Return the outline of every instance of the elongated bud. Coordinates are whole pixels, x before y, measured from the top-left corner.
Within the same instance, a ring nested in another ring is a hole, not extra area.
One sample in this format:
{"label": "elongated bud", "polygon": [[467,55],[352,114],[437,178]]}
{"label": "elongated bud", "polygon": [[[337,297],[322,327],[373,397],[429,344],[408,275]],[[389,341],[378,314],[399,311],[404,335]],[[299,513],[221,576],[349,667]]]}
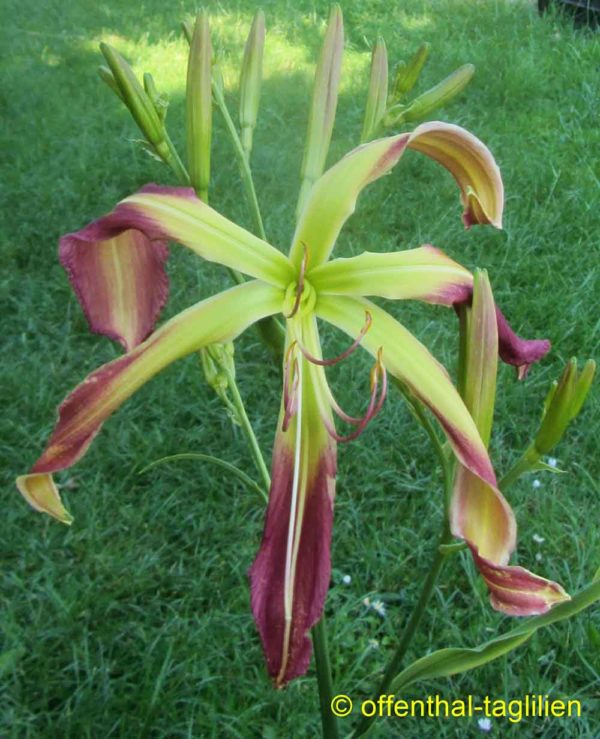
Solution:
{"label": "elongated bud", "polygon": [[327,30],[316,71],[303,160],[301,171],[301,186],[296,215],[299,217],[307,197],[314,183],[323,172],[332,134],[336,111],[344,41],[343,19],[340,5],[334,5],[331,10]]}
{"label": "elongated bud", "polygon": [[595,372],[596,366],[594,360],[588,360],[579,374],[577,370],[577,360],[573,357],[568,363],[560,379],[551,389],[545,403],[545,410],[538,433],[533,444],[537,453],[541,456],[549,453],[561,439],[568,425],[580,412],[589,391]]}
{"label": "elongated bud", "polygon": [[388,90],[388,62],[387,51],[384,39],[379,37],[372,53],[369,86],[361,142],[369,141],[376,133],[379,125],[386,111]]}
{"label": "elongated bud", "polygon": [[411,122],[427,117],[434,110],[444,105],[461,92],[469,83],[474,73],[475,69],[472,64],[465,64],[456,70],[435,86],[414,100],[406,109],[402,114],[402,121]]}
{"label": "elongated bud", "polygon": [[258,114],[262,81],[264,45],[265,41],[265,17],[262,10],[258,10],[254,18],[251,29],[246,42],[240,78],[240,108],[239,112],[241,131],[241,140],[245,153],[249,156],[252,149],[253,132],[256,125]]}
{"label": "elongated bud", "polygon": [[116,84],[124,101],[131,113],[136,123],[143,134],[161,156],[165,154],[168,150],[163,124],[151,100],[136,78],[130,66],[117,51],[105,43],[100,43],[100,49],[107,62]]}
{"label": "elongated bud", "polygon": [[162,123],[165,121],[169,102],[166,96],[158,92],[153,78],[150,73],[146,72],[143,76],[144,88],[152,103]]}
{"label": "elongated bud", "polygon": [[197,17],[191,42],[188,60],[186,96],[186,123],[188,167],[191,183],[201,200],[207,202],[210,176],[210,166],[212,127],[212,91],[211,87],[212,75],[211,67],[212,53],[208,16],[205,11],[201,11]]}
{"label": "elongated bud", "polygon": [[124,102],[125,101],[121,92],[112,73],[108,67],[104,65],[100,65],[98,68],[98,73],[100,77],[115,94]]}
{"label": "elongated bud", "polygon": [[430,43],[424,42],[415,53],[408,63],[400,62],[396,69],[392,95],[393,99],[397,101],[413,89],[418,79],[429,54],[430,48]]}
{"label": "elongated bud", "polygon": [[498,356],[498,334],[494,299],[486,270],[475,270],[474,277],[472,306],[460,308],[465,312],[464,319],[461,323],[461,339],[464,347],[463,368],[464,376],[461,380],[461,392],[466,405],[473,418],[485,445],[489,444],[492,426],[495,400]]}

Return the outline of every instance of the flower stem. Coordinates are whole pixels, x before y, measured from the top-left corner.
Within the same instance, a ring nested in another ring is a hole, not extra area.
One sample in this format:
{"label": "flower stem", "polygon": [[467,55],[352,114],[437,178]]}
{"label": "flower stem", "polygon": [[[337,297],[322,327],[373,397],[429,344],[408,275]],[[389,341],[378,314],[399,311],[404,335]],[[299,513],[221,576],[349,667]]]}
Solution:
{"label": "flower stem", "polygon": [[217,84],[213,84],[213,94],[217,105],[222,115],[233,145],[240,171],[242,181],[246,194],[246,198],[249,205],[254,223],[255,232],[259,235],[261,239],[266,240],[266,236],[248,159],[239,137],[237,130],[227,107],[222,90]]}
{"label": "flower stem", "polygon": [[530,446],[508,472],[503,476],[498,485],[502,491],[509,487],[522,475],[535,469],[535,465],[539,461],[540,456],[534,448]]}
{"label": "flower stem", "polygon": [[[221,86],[213,81],[213,95],[216,103],[222,115],[233,145],[240,171],[241,178],[254,223],[254,231],[263,240],[267,240],[248,158],[228,109]],[[259,320],[257,327],[263,341],[279,356],[283,356],[284,338],[284,329],[280,322],[274,317]],[[232,271],[234,278],[238,283],[245,281],[242,276]]]}
{"label": "flower stem", "polygon": [[311,633],[314,647],[322,726],[324,739],[337,739],[339,735],[338,730],[337,720],[331,709],[333,694],[333,685],[324,613],[321,618],[313,628]]}
{"label": "flower stem", "polygon": [[[454,464],[446,452],[432,423],[419,400],[401,383],[395,383],[407,400],[415,417],[429,436],[443,471],[444,485],[444,515],[441,534],[427,575],[423,583],[418,600],[406,625],[399,644],[384,673],[373,700],[377,701],[380,696],[386,694],[393,680],[399,672],[401,664],[423,617],[446,558],[454,550],[448,550],[447,546],[452,540],[449,522],[449,512],[454,474],[453,470]],[[351,736],[355,739],[369,731],[373,723],[373,717],[364,716]]]}
{"label": "flower stem", "polygon": [[233,375],[225,366],[222,370],[226,373],[228,382],[228,388],[231,392],[233,408],[237,419],[245,436],[257,470],[262,478],[264,488],[269,491],[271,482],[270,475],[255,434],[245,409],[244,403]]}

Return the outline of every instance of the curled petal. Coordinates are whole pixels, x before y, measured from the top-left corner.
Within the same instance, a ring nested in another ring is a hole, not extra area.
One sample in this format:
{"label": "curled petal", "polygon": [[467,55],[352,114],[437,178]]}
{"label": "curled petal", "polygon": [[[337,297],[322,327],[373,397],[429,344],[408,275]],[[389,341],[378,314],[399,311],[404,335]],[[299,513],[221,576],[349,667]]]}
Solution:
{"label": "curled petal", "polygon": [[418,126],[413,132],[380,139],[356,148],[323,174],[313,187],[298,222],[289,257],[298,266],[302,257],[302,243],[307,244],[310,250],[309,270],[327,260],[344,223],[354,211],[357,199],[363,188],[388,172],[399,160],[406,148],[412,148],[426,154],[449,170],[460,187],[465,226],[489,223],[501,229],[504,196],[502,180],[493,156],[481,141],[464,129],[457,126],[440,122],[430,122]]}
{"label": "curled petal", "polygon": [[58,422],[44,451],[29,473],[18,479],[18,488],[32,506],[65,521],[65,513],[50,474],[70,467],[82,457],[107,418],[142,385],[174,361],[208,344],[230,341],[253,322],[279,311],[283,300],[283,292],[259,282],[255,281],[228,290],[183,311],[128,354],[104,365],[89,375],[60,405]]}
{"label": "curled petal", "polygon": [[[559,585],[539,577],[522,568],[507,565],[516,545],[516,524],[513,512],[501,492],[460,464],[457,471],[450,511],[450,522],[452,533],[466,541],[472,551],[475,563],[484,578],[489,589],[491,602],[494,608],[510,615],[530,615],[544,613],[555,604],[569,597]],[[461,392],[485,444],[489,443],[492,427],[496,386],[498,343],[497,311],[488,278],[485,272],[478,271],[475,276],[472,308],[464,307],[461,316],[462,349]]]}
{"label": "curled petal", "polygon": [[107,216],[88,225],[80,231],[63,236],[60,241],[59,256],[93,332],[103,334],[120,342],[127,351],[132,349],[150,334],[168,295],[168,280],[164,267],[168,254],[168,249],[165,241],[151,241],[143,232],[133,229],[127,229],[110,237],[111,227],[111,216]]}
{"label": "curled petal", "polygon": [[[252,611],[260,633],[269,672],[278,688],[306,671],[310,660],[311,644],[308,633],[322,613],[331,573],[330,550],[335,486],[336,446],[325,428],[324,419],[332,420],[324,387],[324,368],[310,364],[301,354],[298,358],[298,402],[296,414],[283,432],[281,420],[287,411],[283,403],[273,452],[272,479],[263,537],[259,552],[250,570]],[[301,338],[314,354],[320,354],[314,321],[312,317],[302,322]]]}
{"label": "curled petal", "polygon": [[559,584],[541,577],[521,567],[508,565],[509,558],[515,547],[516,539],[516,525],[512,509],[500,492],[485,483],[461,466],[458,471],[451,511],[451,528],[454,535],[465,540],[471,550],[476,565],[488,586],[492,608],[512,616],[526,616],[544,613],[557,603],[571,599]]}
{"label": "curled petal", "polygon": [[526,378],[530,365],[544,357],[551,348],[550,340],[542,339],[526,340],[515,334],[500,309],[496,306],[496,313],[499,343],[499,355],[503,361],[516,367],[518,380]]}

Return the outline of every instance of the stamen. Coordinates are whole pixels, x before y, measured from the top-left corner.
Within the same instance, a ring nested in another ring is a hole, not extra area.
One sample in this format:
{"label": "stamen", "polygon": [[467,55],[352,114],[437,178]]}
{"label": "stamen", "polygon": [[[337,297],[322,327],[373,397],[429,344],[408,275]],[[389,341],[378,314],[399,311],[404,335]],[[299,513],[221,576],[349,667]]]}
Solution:
{"label": "stamen", "polygon": [[[357,438],[365,429],[368,424],[380,411],[386,398],[388,385],[386,370],[382,362],[382,347],[378,350],[376,362],[371,371],[371,393],[368,407],[363,417],[358,419],[348,416],[341,410],[335,400],[332,407],[341,418],[356,426],[356,430],[345,436],[338,434],[334,427],[327,424],[328,433],[338,442],[342,443],[351,441]],[[382,388],[378,398],[379,379],[381,375]]]}
{"label": "stamen", "polygon": [[303,242],[301,242],[304,250],[296,292],[295,301],[291,312],[285,316],[288,319],[292,318],[297,312],[299,308],[304,286],[305,274],[308,261],[308,246]]}
{"label": "stamen", "polygon": [[363,327],[352,345],[339,355],[331,359],[320,359],[311,354],[308,350],[299,343],[298,346],[303,355],[313,364],[321,366],[332,366],[347,358],[349,356],[356,350],[363,338],[371,326],[372,322],[372,317],[369,311],[365,311],[365,323]]}

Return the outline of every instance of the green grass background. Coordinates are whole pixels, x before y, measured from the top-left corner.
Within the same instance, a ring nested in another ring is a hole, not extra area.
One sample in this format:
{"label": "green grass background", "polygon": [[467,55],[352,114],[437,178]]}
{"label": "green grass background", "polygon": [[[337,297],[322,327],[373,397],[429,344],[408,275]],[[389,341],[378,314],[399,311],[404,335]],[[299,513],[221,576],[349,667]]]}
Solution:
{"label": "green grass background", "polygon": [[[4,0],[1,51],[1,304],[2,340],[0,437],[2,470],[0,651],[11,651],[0,664],[0,737],[317,737],[320,728],[313,668],[283,692],[270,688],[250,611],[246,572],[260,543],[263,503],[218,469],[188,461],[137,475],[144,464],[168,454],[190,450],[216,454],[251,471],[246,446],[203,381],[196,357],[179,362],[140,391],[105,427],[83,461],[59,478],[76,523],[69,529],[30,510],[14,488],[13,479],[34,463],[51,429],[59,400],[90,371],[119,353],[108,340],[90,334],[55,253],[59,235],[82,227],[146,181],[173,182],[168,172],[142,152],[128,114],[96,77],[101,39],[117,46],[140,74],[147,69],[170,98],[169,129],[182,154],[186,47],[178,24],[195,13],[192,1],[117,2]],[[456,187],[449,176],[415,152],[364,194],[338,245],[337,255],[413,247],[430,241],[469,267],[488,268],[498,300],[519,332],[551,338],[554,351],[519,385],[508,368],[501,369],[493,455],[498,472],[505,471],[534,433],[545,391],[571,355],[598,357],[600,331],[599,36],[553,15],[540,19],[529,1],[457,0],[343,3],[347,47],[330,163],[359,142],[371,42],[382,32],[392,61],[407,57],[423,39],[434,47],[420,84],[421,91],[463,62],[474,62],[477,75],[461,99],[439,113],[439,118],[464,125],[489,144],[501,167],[507,194],[504,231],[462,228]],[[394,392],[384,411],[359,441],[340,449],[332,582],[327,611],[336,689],[358,700],[367,697],[401,630],[430,557],[441,515],[440,477],[425,439]],[[270,241],[285,250],[291,237],[313,68],[328,12],[325,2],[264,2],[268,27],[261,115],[255,138],[254,173]],[[509,494],[519,523],[520,543],[514,560],[576,591],[589,581],[600,563],[599,402],[595,387],[585,411],[555,453],[566,475],[523,478]],[[582,700],[581,719],[493,721],[490,736],[593,737],[600,735],[600,621],[598,608],[536,635],[526,647],[468,675],[411,688],[411,696],[520,698],[530,692]],[[491,610],[482,584],[465,553],[449,563],[409,656],[444,646],[476,645],[511,623]],[[278,412],[281,385],[277,367],[252,331],[236,343],[239,384],[267,457]],[[233,111],[236,107],[237,71],[255,4],[239,1],[207,4]],[[166,316],[228,284],[224,271],[174,247],[169,265],[172,289]],[[224,215],[251,227],[232,152],[217,118],[211,201]],[[450,367],[453,363],[456,320],[447,309],[399,304],[390,308]],[[377,737],[477,736],[476,719],[391,720],[378,724]],[[339,400],[351,412],[360,412],[359,388],[367,394],[369,358],[357,355],[329,373]],[[364,597],[384,599],[388,613],[383,619],[362,605]],[[344,338],[326,330],[328,355],[345,345]]]}

